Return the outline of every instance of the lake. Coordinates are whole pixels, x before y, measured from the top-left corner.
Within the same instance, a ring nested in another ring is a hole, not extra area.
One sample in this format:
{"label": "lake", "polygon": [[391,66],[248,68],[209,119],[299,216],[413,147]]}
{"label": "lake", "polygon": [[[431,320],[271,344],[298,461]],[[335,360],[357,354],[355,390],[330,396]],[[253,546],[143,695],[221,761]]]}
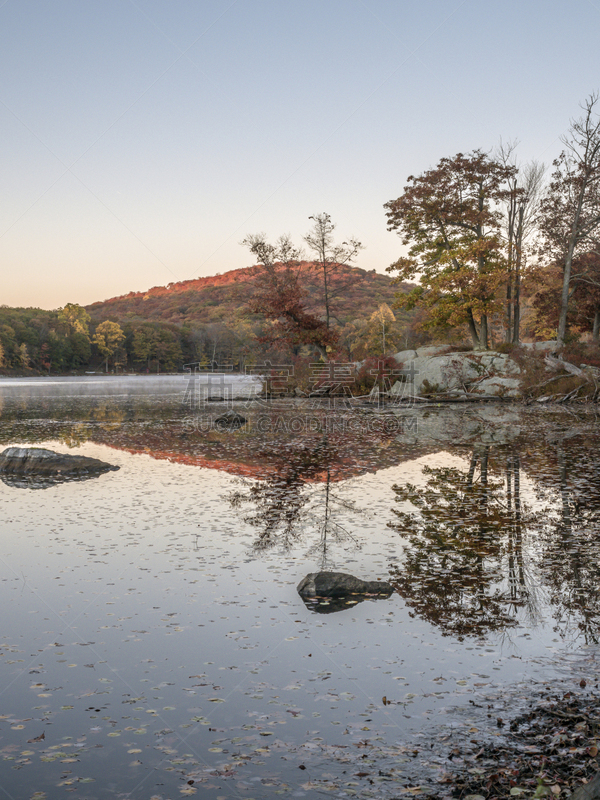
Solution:
{"label": "lake", "polygon": [[[256,380],[230,375],[223,381],[178,376],[86,377],[0,381],[1,445],[28,445],[98,458],[120,468],[97,477],[36,488],[0,482],[2,517],[0,592],[4,620],[0,649],[0,747],[3,791],[11,798],[54,798],[73,791],[78,798],[254,798],[318,796],[391,798],[413,793],[448,768],[447,754],[454,739],[498,737],[495,720],[527,703],[528,693],[549,682],[571,686],[595,673],[600,622],[600,438],[595,410],[484,404],[457,407],[351,407],[332,401],[261,401]],[[396,591],[388,598],[351,598],[343,602],[304,603],[295,588],[306,574],[324,570],[346,572],[363,579],[389,581]],[[215,422],[230,406],[247,420],[234,430]]]}

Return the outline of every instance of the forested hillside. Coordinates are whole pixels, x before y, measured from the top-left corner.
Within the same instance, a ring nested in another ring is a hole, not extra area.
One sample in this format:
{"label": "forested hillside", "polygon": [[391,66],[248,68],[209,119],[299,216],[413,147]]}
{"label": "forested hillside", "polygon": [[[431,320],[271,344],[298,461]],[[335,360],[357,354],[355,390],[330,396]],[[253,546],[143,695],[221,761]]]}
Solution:
{"label": "forested hillside", "polygon": [[[186,362],[210,361],[242,367],[248,360],[301,354],[286,341],[265,341],[265,333],[273,329],[273,323],[252,311],[250,301],[260,282],[260,270],[250,267],[215,276],[175,283],[94,303],[86,308],[70,303],[55,311],[27,308],[0,307],[0,367],[5,372],[34,370],[43,373],[95,370],[179,371]],[[420,341],[423,335],[417,331],[418,312],[392,312],[395,292],[403,289],[385,274],[344,266],[334,274],[328,287],[337,352],[342,358],[353,359]],[[298,265],[298,285],[306,312],[320,318],[323,314],[323,288],[320,273],[309,261]],[[302,355],[311,355],[305,345]]]}
{"label": "forested hillside", "polygon": [[[243,268],[215,276],[195,279],[153,288],[146,292],[134,292],[87,306],[87,310],[94,319],[123,321],[134,318],[167,322],[183,325],[232,321],[237,318],[251,316],[246,304],[256,279],[255,268]],[[352,267],[342,267],[333,279],[334,283],[331,290],[335,300],[337,322],[342,325],[349,320],[370,315],[383,303],[392,305],[397,287],[388,275]],[[309,262],[302,262],[300,266],[302,287],[307,311],[318,315],[322,310],[323,299],[320,272]]]}

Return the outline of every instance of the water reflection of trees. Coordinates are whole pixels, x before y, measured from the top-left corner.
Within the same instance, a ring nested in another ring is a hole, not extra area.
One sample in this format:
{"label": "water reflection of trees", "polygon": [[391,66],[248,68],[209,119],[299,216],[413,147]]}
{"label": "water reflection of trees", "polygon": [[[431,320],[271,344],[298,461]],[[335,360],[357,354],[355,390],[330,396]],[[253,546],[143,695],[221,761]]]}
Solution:
{"label": "water reflection of trees", "polygon": [[528,575],[523,553],[523,506],[520,494],[520,465],[518,456],[510,453],[505,462],[505,481],[490,477],[490,446],[474,448],[467,471],[451,467],[436,468],[424,467],[425,487],[409,484],[393,487],[397,503],[410,503],[414,510],[393,509],[395,520],[389,525],[401,532],[407,542],[404,564],[391,567],[391,580],[415,615],[421,616],[440,627],[444,633],[459,637],[503,630],[515,624],[517,609],[524,605],[531,616],[536,614],[536,595]]}
{"label": "water reflection of trees", "polygon": [[548,483],[559,500],[553,504],[549,503],[543,513],[542,537],[544,550],[541,567],[544,581],[547,585],[557,633],[564,637],[575,629],[586,643],[598,643],[600,627],[600,465],[597,458],[598,441],[586,435],[585,439],[559,439],[546,455],[552,462],[551,478]]}
{"label": "water reflection of trees", "polygon": [[339,456],[335,446],[324,436],[315,442],[296,443],[284,449],[272,477],[261,481],[241,480],[242,488],[230,494],[228,499],[232,506],[240,512],[244,521],[258,531],[252,547],[258,553],[277,547],[285,552],[305,537],[309,531],[318,532],[318,539],[308,552],[319,557],[321,570],[330,565],[332,544],[344,543],[359,546],[356,539],[340,520],[341,515],[361,513],[354,502],[343,497],[336,489],[336,484],[332,479],[331,468]]}
{"label": "water reflection of trees", "polygon": [[[600,642],[600,464],[598,460],[600,437],[589,432],[551,436],[549,441],[524,442],[521,451],[479,446],[473,452],[467,469],[424,467],[425,486],[393,486],[397,503],[410,504],[407,508],[395,508],[393,526],[407,540],[403,564],[391,568],[392,580],[414,615],[421,616],[441,628],[444,633],[461,637],[505,630],[519,621],[533,628],[540,620],[542,596],[554,621],[554,629],[564,640],[579,636],[587,643]],[[523,472],[533,481],[535,496],[526,508],[520,495]]]}

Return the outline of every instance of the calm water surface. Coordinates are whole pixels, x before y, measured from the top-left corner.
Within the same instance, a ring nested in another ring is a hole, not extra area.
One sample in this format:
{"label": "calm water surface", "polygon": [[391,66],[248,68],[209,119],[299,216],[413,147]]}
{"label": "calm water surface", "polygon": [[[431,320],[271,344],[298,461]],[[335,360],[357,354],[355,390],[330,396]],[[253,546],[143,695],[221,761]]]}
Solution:
{"label": "calm water surface", "polygon": [[[0,581],[3,627],[0,643],[0,786],[8,798],[55,798],[71,792],[80,798],[252,798],[318,796],[396,797],[446,766],[439,741],[462,729],[483,736],[487,715],[474,709],[540,681],[577,680],[593,667],[600,628],[600,437],[593,412],[489,406],[392,410],[313,407],[309,402],[266,404],[236,400],[232,406],[249,420],[238,430],[222,430],[213,423],[227,406],[196,392],[180,377],[115,379],[91,376],[86,380],[5,380],[0,383],[1,445],[26,444],[99,458],[121,468],[98,477],[36,489],[0,483],[2,522]],[[306,606],[294,588],[307,573],[325,569],[391,582],[397,591],[389,599]],[[231,395],[241,397],[249,385],[240,377]]]}

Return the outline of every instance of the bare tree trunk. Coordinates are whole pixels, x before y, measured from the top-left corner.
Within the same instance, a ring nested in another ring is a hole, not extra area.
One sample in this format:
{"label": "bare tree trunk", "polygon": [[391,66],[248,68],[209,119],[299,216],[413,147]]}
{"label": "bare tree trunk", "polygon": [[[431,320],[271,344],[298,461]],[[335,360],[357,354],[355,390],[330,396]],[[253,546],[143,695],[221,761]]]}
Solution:
{"label": "bare tree trunk", "polygon": [[325,262],[323,263],[324,283],[324,297],[326,316],[326,327],[328,331],[330,327],[330,317],[329,296],[328,285],[327,266]]}
{"label": "bare tree trunk", "polygon": [[596,309],[594,317],[592,336],[593,341],[597,344],[600,339],[600,309]]}
{"label": "bare tree trunk", "polygon": [[513,333],[512,306],[512,275],[509,273],[507,281],[507,285],[506,298],[507,302],[506,313],[506,329],[505,340],[508,344],[512,339]]}
{"label": "bare tree trunk", "polygon": [[521,203],[518,213],[518,219],[516,235],[514,263],[514,275],[515,283],[514,302],[513,321],[512,342],[518,345],[520,338],[520,295],[521,273],[523,254],[525,215],[525,204]]}
{"label": "bare tree trunk", "polygon": [[564,263],[563,280],[563,284],[561,296],[561,307],[557,335],[557,342],[559,347],[563,345],[565,341],[567,328],[567,319],[570,291],[571,269],[575,242],[573,237],[569,243],[567,254]]}
{"label": "bare tree trunk", "polygon": [[484,350],[488,350],[488,319],[487,314],[482,314],[481,319],[480,326],[479,349]]}
{"label": "bare tree trunk", "polygon": [[515,277],[514,308],[513,317],[512,344],[518,344],[520,340],[520,255],[516,263]]}
{"label": "bare tree trunk", "polygon": [[467,320],[471,336],[474,349],[479,349],[480,342],[479,335],[473,314],[471,309],[468,309],[467,314]]}

